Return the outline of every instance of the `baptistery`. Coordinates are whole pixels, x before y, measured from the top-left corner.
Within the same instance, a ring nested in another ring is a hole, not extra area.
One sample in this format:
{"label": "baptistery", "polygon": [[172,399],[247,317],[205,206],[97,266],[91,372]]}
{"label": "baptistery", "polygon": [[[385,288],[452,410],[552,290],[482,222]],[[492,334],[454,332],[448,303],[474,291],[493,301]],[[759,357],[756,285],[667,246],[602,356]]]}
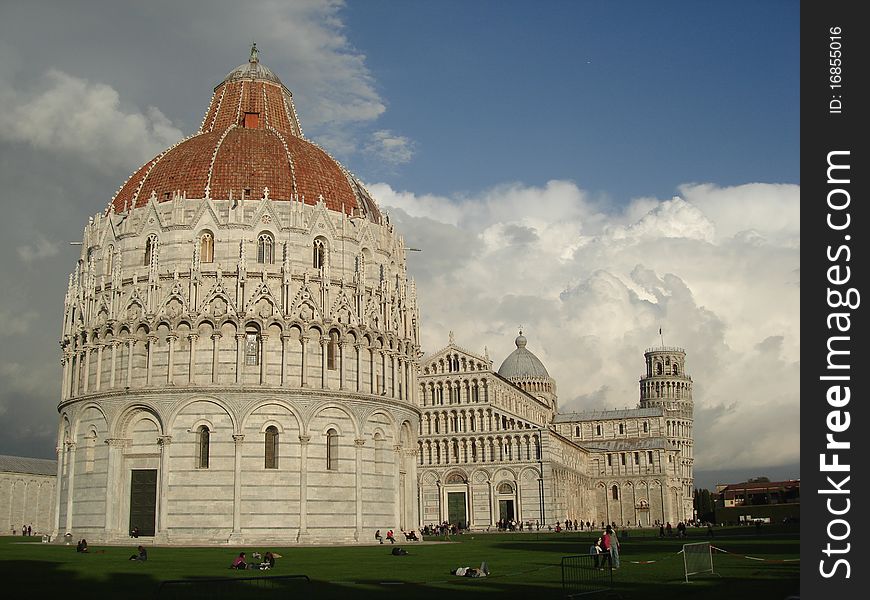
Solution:
{"label": "baptistery", "polygon": [[145,163],[121,186],[106,208],[85,224],[79,261],[68,281],[61,340],[63,379],[59,408],[56,534],[116,542],[136,535],[164,543],[341,542],[368,539],[376,529],[414,528],[417,522],[416,453],[420,414],[416,404],[419,319],[414,282],[407,277],[404,241],[357,178],[303,134],[290,90],[261,62],[255,45],[247,62],[230,72],[214,90],[199,130]]}

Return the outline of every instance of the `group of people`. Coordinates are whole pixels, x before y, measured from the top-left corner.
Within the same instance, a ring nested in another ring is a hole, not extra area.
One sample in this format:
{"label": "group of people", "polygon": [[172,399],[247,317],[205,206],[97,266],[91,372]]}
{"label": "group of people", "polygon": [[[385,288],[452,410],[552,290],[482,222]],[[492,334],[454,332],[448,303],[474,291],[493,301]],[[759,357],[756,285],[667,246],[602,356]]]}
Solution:
{"label": "group of people", "polygon": [[[673,528],[669,521],[665,524],[660,524],[659,531],[659,537],[669,537],[673,536]],[[687,525],[681,521],[677,525],[677,535],[679,538],[683,538],[687,537]]]}
{"label": "group of people", "polygon": [[425,525],[422,530],[422,535],[437,535],[446,536],[446,535],[462,533],[462,527],[460,523],[452,524],[447,521],[445,521],[439,524],[429,525]]}
{"label": "group of people", "polygon": [[[33,535],[32,530],[32,525],[22,525],[21,534],[23,536],[31,536]],[[16,530],[13,527],[12,531],[13,535],[17,534]]]}
{"label": "group of people", "polygon": [[252,553],[252,562],[247,562],[246,552],[241,552],[233,561],[230,568],[241,570],[252,569],[267,570],[275,568],[275,559],[279,556],[270,551],[261,554],[256,552]]}
{"label": "group of people", "polygon": [[603,569],[606,564],[611,568],[620,568],[620,563],[619,554],[620,544],[615,530],[611,525],[607,525],[603,535],[599,537],[590,547],[589,552],[594,558],[594,564],[595,568]]}

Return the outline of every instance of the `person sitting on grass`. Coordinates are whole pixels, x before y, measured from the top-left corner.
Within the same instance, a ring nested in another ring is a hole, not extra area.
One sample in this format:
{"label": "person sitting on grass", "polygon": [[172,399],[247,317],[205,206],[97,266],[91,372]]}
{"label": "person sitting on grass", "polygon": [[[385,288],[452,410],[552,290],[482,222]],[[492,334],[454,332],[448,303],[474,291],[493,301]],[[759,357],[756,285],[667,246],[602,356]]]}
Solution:
{"label": "person sitting on grass", "polygon": [[147,552],[143,545],[139,545],[137,549],[137,553],[130,556],[129,560],[134,561],[147,561]]}
{"label": "person sitting on grass", "polygon": [[80,553],[87,553],[88,551],[88,547],[86,539],[82,538],[77,544],[77,548],[76,551]]}
{"label": "person sitting on grass", "polygon": [[246,556],[244,552],[240,552],[238,556],[234,560],[231,565],[232,570],[233,569],[243,570],[247,569]]}
{"label": "person sitting on grass", "polygon": [[386,536],[392,545],[393,543],[394,545],[395,541],[393,530],[392,529],[387,532]]}
{"label": "person sitting on grass", "polygon": [[260,570],[266,570],[274,568],[275,564],[275,556],[271,551],[267,551],[263,556],[262,561],[259,566]]}

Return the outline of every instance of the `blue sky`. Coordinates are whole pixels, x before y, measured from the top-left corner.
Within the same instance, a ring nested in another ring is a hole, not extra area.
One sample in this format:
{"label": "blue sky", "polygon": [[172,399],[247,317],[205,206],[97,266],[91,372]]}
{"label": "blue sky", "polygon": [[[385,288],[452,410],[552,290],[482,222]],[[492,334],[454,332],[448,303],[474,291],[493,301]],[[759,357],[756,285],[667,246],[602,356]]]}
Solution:
{"label": "blue sky", "polygon": [[[378,124],[413,138],[417,149],[413,162],[385,176],[397,185],[428,193],[452,193],[479,189],[511,179],[540,186],[550,179],[572,179],[593,192],[602,192],[621,204],[636,195],[669,195],[686,181],[716,181],[723,186],[754,181],[799,183],[799,15],[796,2],[508,2],[352,2],[345,11],[348,39],[362,52],[388,107]],[[379,175],[375,164],[364,166]]]}
{"label": "blue sky", "polygon": [[7,434],[0,442],[0,453],[51,457],[56,439],[61,303],[75,258],[66,241],[80,239],[82,227],[137,167],[199,126],[214,86],[247,58],[252,39],[258,42],[261,60],[292,90],[304,131],[361,178],[411,246],[424,249],[409,259],[420,297],[423,351],[438,351],[452,329],[460,346],[492,356],[496,368],[511,351],[520,323],[530,345],[557,381],[560,405],[565,411],[636,406],[643,349],[658,343],[661,326],[667,343],[685,346],[695,386],[696,472],[799,477],[800,260],[799,169],[799,4],[795,2],[549,2],[328,0],[117,3],[109,0],[8,0],[0,5],[0,134],[0,277],[9,283],[0,292],[0,415]]}

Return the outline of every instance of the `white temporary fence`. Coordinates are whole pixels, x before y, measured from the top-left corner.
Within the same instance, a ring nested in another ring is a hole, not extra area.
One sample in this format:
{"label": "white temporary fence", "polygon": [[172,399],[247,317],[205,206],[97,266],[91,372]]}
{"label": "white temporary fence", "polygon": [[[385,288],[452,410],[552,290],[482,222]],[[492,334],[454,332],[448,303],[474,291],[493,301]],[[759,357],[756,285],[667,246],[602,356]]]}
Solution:
{"label": "white temporary fence", "polygon": [[712,552],[712,545],[708,542],[683,544],[683,552],[686,582],[690,581],[688,576],[709,572],[714,575]]}

